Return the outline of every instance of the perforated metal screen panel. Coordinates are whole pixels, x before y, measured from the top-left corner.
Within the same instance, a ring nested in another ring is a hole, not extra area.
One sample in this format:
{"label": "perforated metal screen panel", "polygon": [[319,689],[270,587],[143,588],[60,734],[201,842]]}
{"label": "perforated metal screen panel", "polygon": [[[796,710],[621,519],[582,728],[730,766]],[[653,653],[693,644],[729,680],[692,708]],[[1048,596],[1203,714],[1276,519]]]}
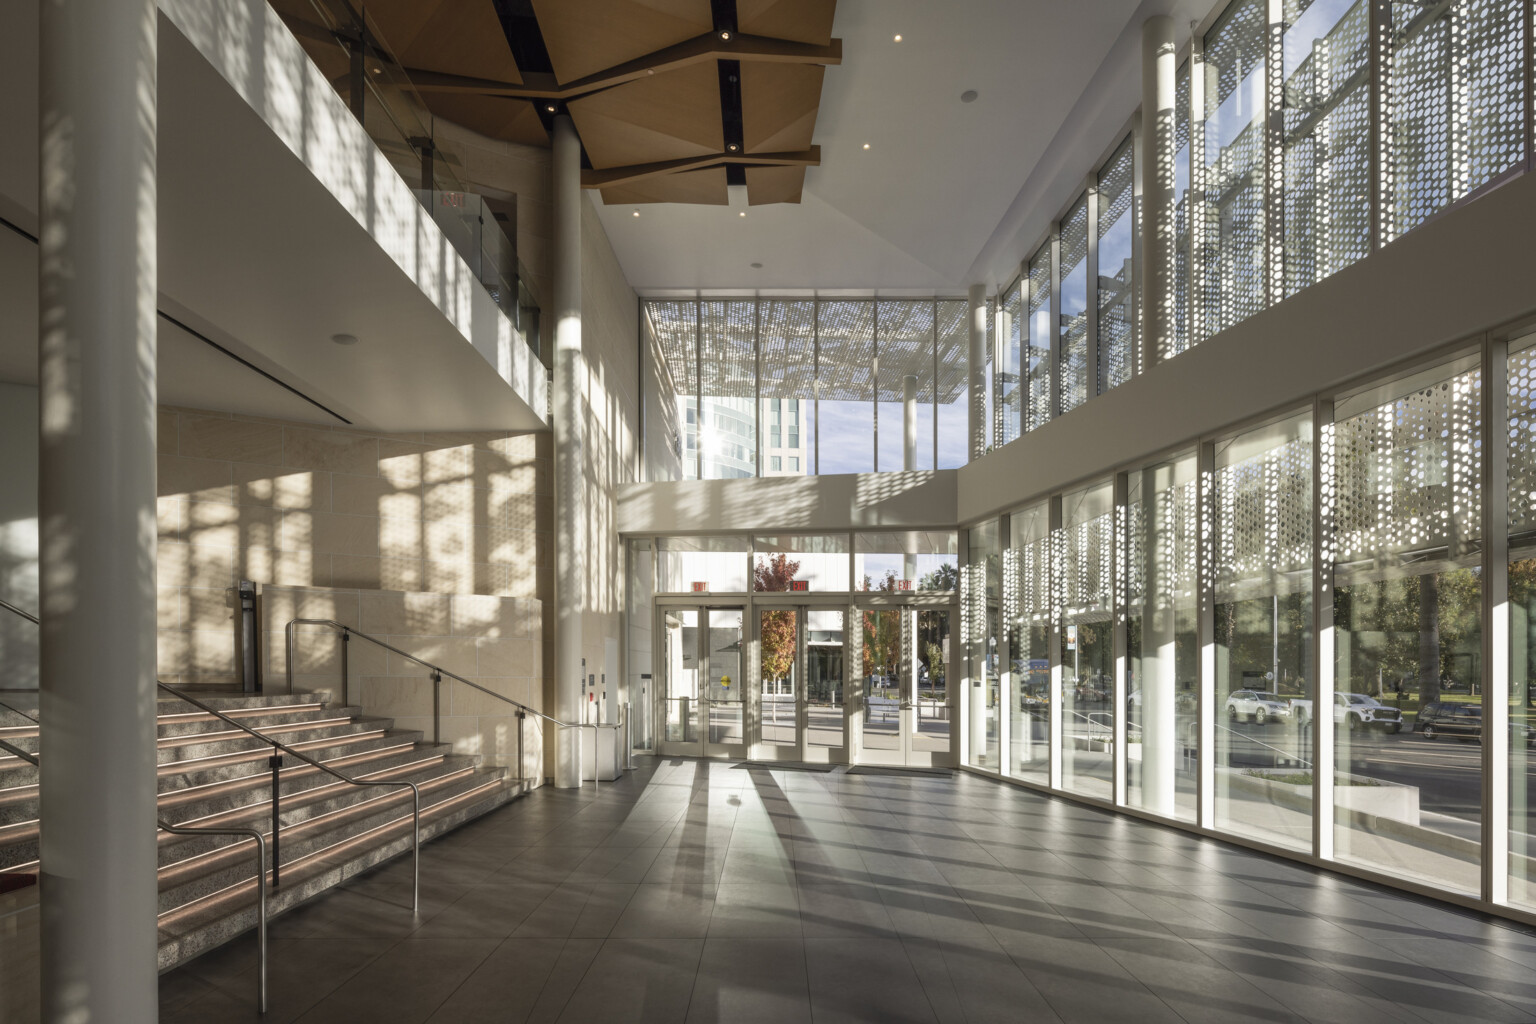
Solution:
{"label": "perforated metal screen panel", "polygon": [[883,299],[877,303],[879,372],[877,384],[877,397],[880,402],[899,402],[903,400],[903,377],[910,375],[917,376],[919,401],[932,402],[934,366],[934,308],[932,300],[903,301]]}
{"label": "perforated metal screen panel", "polygon": [[998,444],[1005,444],[1017,438],[1023,431],[1024,383],[1021,369],[1024,356],[1027,327],[1024,314],[1023,290],[1026,285],[1025,281],[1016,281],[999,295],[999,359],[995,371],[996,387],[1000,406]]}
{"label": "perforated metal screen panel", "polygon": [[700,303],[700,351],[701,393],[708,397],[755,398],[757,373],[755,345],[755,303],[751,301],[706,301]]}
{"label": "perforated metal screen panel", "polygon": [[1175,203],[1173,218],[1176,246],[1171,284],[1173,290],[1174,308],[1170,335],[1157,357],[1164,360],[1184,351],[1194,342],[1191,302],[1192,293],[1190,236],[1192,208],[1190,189],[1191,173],[1191,99],[1190,63],[1186,59],[1177,70],[1174,117],[1175,185]]}
{"label": "perforated metal screen panel", "polygon": [[1060,283],[1061,288],[1060,359],[1059,412],[1064,413],[1083,403],[1088,398],[1089,376],[1087,341],[1087,272],[1089,221],[1087,198],[1083,197],[1069,210],[1061,226]]}
{"label": "perforated metal screen panel", "polygon": [[1135,289],[1135,264],[1134,153],[1131,140],[1127,139],[1099,174],[1098,225],[1098,364],[1095,370],[1101,392],[1128,382],[1135,371],[1135,336],[1139,321],[1139,305]]}
{"label": "perforated metal screen panel", "polygon": [[697,304],[692,301],[647,301],[646,311],[668,370],[680,395],[696,395],[698,388],[697,335]]}
{"label": "perforated metal screen panel", "polygon": [[[1536,347],[1529,347],[1511,354],[1508,360],[1508,463],[1509,467],[1508,504],[1509,531],[1513,534],[1536,532]],[[1529,546],[1536,538],[1528,537],[1524,546]]]}
{"label": "perforated metal screen panel", "polygon": [[[1212,558],[1212,576],[1218,600],[1229,601],[1248,593],[1275,593],[1275,577],[1311,569],[1312,509],[1311,503],[1312,443],[1297,438],[1215,471],[1212,488],[1214,539]],[[1304,577],[1297,584],[1310,586],[1310,577]]]}
{"label": "perforated metal screen panel", "polygon": [[1050,244],[1046,243],[1031,260],[1028,269],[1028,349],[1022,369],[1028,381],[1025,414],[1025,430],[1037,429],[1049,421],[1051,415],[1050,396],[1051,353],[1054,326],[1051,322],[1051,261]]}
{"label": "perforated metal screen panel", "polygon": [[820,398],[824,400],[866,402],[873,401],[874,389],[873,359],[874,355],[875,305],[872,301],[824,301],[820,302],[818,327]]}
{"label": "perforated metal screen panel", "polygon": [[764,300],[760,308],[760,332],[761,394],[763,398],[790,398],[806,400],[812,398],[815,375],[815,302],[809,301]]}

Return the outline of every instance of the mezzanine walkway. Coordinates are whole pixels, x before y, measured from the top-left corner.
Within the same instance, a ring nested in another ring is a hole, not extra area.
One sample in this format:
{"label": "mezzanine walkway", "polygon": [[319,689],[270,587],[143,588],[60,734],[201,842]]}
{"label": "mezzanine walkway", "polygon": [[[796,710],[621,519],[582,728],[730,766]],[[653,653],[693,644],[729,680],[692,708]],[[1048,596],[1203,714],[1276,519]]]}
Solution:
{"label": "mezzanine walkway", "polygon": [[544,788],[423,849],[423,915],[410,918],[408,858],[368,874],[274,923],[271,1013],[253,1013],[254,943],[245,937],[162,978],[162,1021],[377,1022],[749,1022],[1158,1021],[1514,1022],[1536,1020],[1536,931],[1350,881],[1281,860],[968,775],[952,779],[740,770],[722,762],[646,758],[621,782],[575,792]]}

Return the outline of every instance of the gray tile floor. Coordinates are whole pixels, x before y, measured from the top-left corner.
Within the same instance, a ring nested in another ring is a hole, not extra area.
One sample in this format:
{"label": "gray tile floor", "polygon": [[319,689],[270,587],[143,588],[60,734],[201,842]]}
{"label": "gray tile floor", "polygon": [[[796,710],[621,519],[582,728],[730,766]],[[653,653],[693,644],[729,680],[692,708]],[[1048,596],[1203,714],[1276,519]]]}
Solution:
{"label": "gray tile floor", "polygon": [[[409,913],[409,859],[383,867],[277,920],[272,930],[271,1022],[750,1022],[1167,1021],[1536,1022],[1536,932],[1359,884],[1273,858],[966,775],[948,779],[736,770],[723,763],[646,759],[638,770],[595,794],[546,788],[424,848],[422,915]],[[254,943],[247,937],[162,978],[162,1022],[253,1020]]]}

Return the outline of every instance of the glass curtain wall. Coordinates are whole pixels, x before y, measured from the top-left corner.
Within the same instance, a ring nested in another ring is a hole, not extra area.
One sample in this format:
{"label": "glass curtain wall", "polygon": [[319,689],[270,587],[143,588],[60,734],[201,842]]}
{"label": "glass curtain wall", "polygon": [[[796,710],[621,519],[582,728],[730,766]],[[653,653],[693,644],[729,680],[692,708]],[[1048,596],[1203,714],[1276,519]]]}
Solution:
{"label": "glass curtain wall", "polygon": [[1061,708],[1062,722],[1061,776],[1063,789],[1106,800],[1113,800],[1116,714],[1114,613],[1116,584],[1115,549],[1116,520],[1113,483],[1108,482],[1063,496],[1062,527],[1052,533],[1053,603],[1060,617],[1062,681]]}
{"label": "glass curtain wall", "polygon": [[1532,841],[1536,825],[1536,759],[1532,749],[1536,744],[1536,696],[1531,685],[1536,681],[1536,337],[1526,337],[1513,346],[1507,362],[1507,395],[1509,426],[1506,434],[1509,476],[1506,500],[1509,536],[1510,719],[1509,744],[1509,896],[1514,905],[1536,909],[1536,841]]}
{"label": "glass curtain wall", "polygon": [[1311,849],[1315,760],[1312,748],[1312,717],[1316,688],[1310,667],[1312,643],[1313,452],[1311,416],[1307,414],[1227,439],[1215,445],[1210,514],[1212,525],[1211,583],[1214,601],[1214,808],[1216,828],[1300,850]]}
{"label": "glass curtain wall", "polygon": [[815,302],[807,300],[763,300],[759,309],[759,377],[762,431],[759,470],[764,476],[793,476],[814,474],[816,349],[815,342]]}
{"label": "glass curtain wall", "polygon": [[818,473],[825,474],[875,472],[875,302],[869,301],[820,301],[818,316],[818,429],[829,443],[818,445]]}
{"label": "glass curtain wall", "polygon": [[1200,531],[1196,456],[1192,454],[1128,475],[1126,504],[1121,519],[1125,523],[1123,564],[1126,581],[1126,803],[1159,815],[1195,821],[1199,740],[1198,550]]}
{"label": "glass curtain wall", "polygon": [[1048,502],[1013,513],[1009,518],[1010,538],[1003,586],[1008,630],[1008,654],[1011,683],[1009,701],[1010,774],[1045,785],[1049,780],[1050,700],[1052,610],[1050,588],[1050,539]]}
{"label": "glass curtain wall", "polygon": [[854,589],[862,591],[878,590],[951,592],[958,589],[958,535],[956,531],[908,531],[884,533],[858,533],[854,535]]}
{"label": "glass curtain wall", "polygon": [[[1481,373],[1475,358],[1397,380],[1337,403],[1327,477],[1331,481],[1335,596],[1334,792],[1335,846],[1340,860],[1466,892],[1480,891],[1481,756],[1475,743],[1482,725],[1481,449]],[[1422,744],[1437,740],[1443,744],[1431,754]],[[1414,747],[1404,743],[1416,731]]]}
{"label": "glass curtain wall", "polygon": [[656,540],[657,588],[660,593],[742,593],[748,590],[749,545],[746,537],[667,537]]}
{"label": "glass curtain wall", "polygon": [[756,475],[757,439],[757,410],[756,303],[752,301],[708,301],[699,303],[700,391],[698,415],[702,479],[750,478]]}
{"label": "glass curtain wall", "polygon": [[967,694],[969,727],[968,764],[996,771],[999,767],[1000,722],[1002,665],[999,652],[1001,603],[1001,557],[998,522],[992,521],[969,530],[967,562],[961,573],[963,631],[969,665],[970,687]]}
{"label": "glass curtain wall", "polygon": [[908,301],[881,300],[877,304],[877,421],[878,447],[876,468],[880,471],[904,470],[906,426],[904,397],[909,381],[916,400],[914,411],[915,455],[913,469],[933,469],[934,306],[932,300]]}
{"label": "glass curtain wall", "polygon": [[1088,199],[1086,194],[1070,208],[1061,226],[1060,251],[1060,301],[1059,414],[1069,411],[1089,399],[1091,384],[1088,361],[1088,266],[1089,216]]}
{"label": "glass curtain wall", "polygon": [[677,455],[681,462],[683,479],[699,479],[698,419],[697,414],[699,305],[692,301],[653,301],[646,304],[648,320],[675,391],[671,397],[676,406],[676,422],[681,425]]}
{"label": "glass curtain wall", "polygon": [[1023,314],[1023,281],[1016,280],[998,296],[997,328],[998,348],[996,379],[999,412],[998,421],[997,444],[1006,444],[1018,438],[1023,431],[1024,383],[1021,371],[1026,324]]}
{"label": "glass curtain wall", "polygon": [[1370,0],[1285,0],[1282,103],[1284,177],[1283,182],[1284,294],[1288,296],[1368,255],[1371,229],[1370,80]]}
{"label": "glass curtain wall", "polygon": [[1052,324],[1052,243],[1047,241],[1028,264],[1028,350],[1024,369],[1028,377],[1027,406],[1024,416],[1027,430],[1034,430],[1048,423],[1052,415],[1051,398],[1052,351],[1056,332]]}
{"label": "glass curtain wall", "polygon": [[847,534],[823,535],[784,535],[758,536],[754,538],[753,573],[753,590],[757,592],[790,592],[794,581],[804,582],[808,592],[846,592],[850,587],[850,566],[849,539]]}
{"label": "glass curtain wall", "polygon": [[969,393],[968,389],[969,307],[966,300],[940,300],[935,303],[936,319],[935,460],[937,469],[956,469],[969,462]]}
{"label": "glass curtain wall", "polygon": [[1204,201],[1200,225],[1203,279],[1202,328],[1211,335],[1239,323],[1261,310],[1266,302],[1266,130],[1267,0],[1235,0],[1205,38],[1203,134]]}
{"label": "glass curtain wall", "polygon": [[1097,303],[1098,363],[1095,371],[1100,393],[1126,383],[1134,375],[1136,367],[1136,335],[1139,324],[1139,302],[1136,289],[1135,258],[1137,212],[1134,186],[1135,164],[1132,142],[1128,137],[1100,172],[1096,230],[1097,234],[1098,288]]}
{"label": "glass curtain wall", "polygon": [[1175,237],[1175,249],[1171,283],[1174,305],[1170,335],[1163,343],[1165,350],[1155,354],[1160,358],[1170,358],[1185,351],[1194,343],[1197,333],[1193,327],[1192,234],[1193,205],[1191,193],[1192,161],[1195,148],[1192,144],[1190,61],[1184,60],[1176,71],[1175,109],[1173,119],[1175,160],[1173,222]]}

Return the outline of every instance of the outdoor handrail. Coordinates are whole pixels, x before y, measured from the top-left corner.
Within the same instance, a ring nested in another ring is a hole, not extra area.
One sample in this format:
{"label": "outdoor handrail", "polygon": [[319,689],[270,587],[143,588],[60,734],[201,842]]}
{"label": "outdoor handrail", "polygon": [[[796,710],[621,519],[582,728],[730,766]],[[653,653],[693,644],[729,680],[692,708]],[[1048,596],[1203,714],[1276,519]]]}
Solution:
{"label": "outdoor handrail", "polygon": [[[176,688],[157,681],[159,687],[172,695],[294,757],[299,760],[348,784],[356,786],[405,786],[411,788],[413,799],[413,914],[419,913],[420,867],[420,788],[416,783],[405,780],[373,780],[353,778],[219,711]],[[275,887],[278,876],[278,855],[280,832],[278,794],[277,789],[280,758],[273,756],[273,874]]]}
{"label": "outdoor handrail", "polygon": [[[336,620],[307,618],[297,618],[288,622],[285,628],[287,656],[287,685],[289,694],[293,693],[293,682],[295,655],[295,625],[324,626],[339,632],[343,641],[341,698],[343,706],[347,703],[348,673],[347,645],[353,635],[430,670],[433,684],[433,744],[440,743],[440,706],[438,688],[442,678],[446,677],[519,709],[519,719],[528,713],[553,724],[561,730],[576,729],[578,777],[583,772],[584,748],[581,730],[588,727],[594,728],[594,737],[599,723],[566,723],[379,639]],[[518,769],[520,782],[524,769],[522,727],[518,726],[519,760]],[[594,762],[594,789],[598,788],[598,765]]]}
{"label": "outdoor handrail", "polygon": [[256,867],[258,923],[257,979],[258,1013],[265,1014],[267,1010],[267,967],[268,891],[266,872],[266,841],[260,830],[253,828],[204,828],[173,825],[159,818],[157,824],[160,830],[179,835],[222,835],[241,836],[255,840],[256,846]]}

